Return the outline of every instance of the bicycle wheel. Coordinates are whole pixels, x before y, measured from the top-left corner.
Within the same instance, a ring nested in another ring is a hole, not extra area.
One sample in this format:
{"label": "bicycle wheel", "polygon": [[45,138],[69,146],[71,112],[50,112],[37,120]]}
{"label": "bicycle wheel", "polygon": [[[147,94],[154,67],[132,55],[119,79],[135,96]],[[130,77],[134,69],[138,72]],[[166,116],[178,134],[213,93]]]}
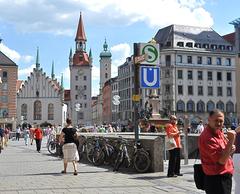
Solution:
{"label": "bicycle wheel", "polygon": [[49,142],[49,143],[47,148],[50,154],[55,155],[57,150],[56,147],[56,143],[53,141]]}
{"label": "bicycle wheel", "polygon": [[87,142],[85,147],[86,151],[87,160],[91,163],[92,163],[94,150],[94,145],[89,142]]}
{"label": "bicycle wheel", "polygon": [[138,151],[137,151],[134,157],[133,162],[134,168],[135,168],[137,172],[142,173],[147,172],[150,166],[151,162],[150,157],[149,159],[149,154],[147,152],[140,150]]}
{"label": "bicycle wheel", "polygon": [[118,171],[123,162],[124,157],[123,152],[121,149],[117,155],[117,158],[116,158],[114,167],[113,171]]}
{"label": "bicycle wheel", "polygon": [[103,164],[104,163],[105,153],[100,149],[95,149],[93,153],[93,156],[92,161],[95,166],[99,166]]}

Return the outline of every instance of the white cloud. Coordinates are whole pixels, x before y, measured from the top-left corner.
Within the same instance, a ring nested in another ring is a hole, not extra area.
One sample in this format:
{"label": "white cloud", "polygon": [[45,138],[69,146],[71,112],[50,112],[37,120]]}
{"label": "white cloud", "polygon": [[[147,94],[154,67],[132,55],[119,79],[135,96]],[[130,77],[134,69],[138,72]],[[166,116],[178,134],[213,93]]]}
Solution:
{"label": "white cloud", "polygon": [[13,61],[16,63],[20,60],[21,57],[19,53],[16,51],[9,48],[2,43],[1,42],[0,47],[1,52],[2,52]]}
{"label": "white cloud", "polygon": [[0,51],[2,52],[14,62],[17,64],[20,62],[27,63],[28,63],[32,62],[33,58],[33,56],[27,55],[22,55],[16,51],[12,49],[11,49],[2,43],[0,45]]}
{"label": "white cloud", "polygon": [[[23,32],[31,32],[35,31],[40,32],[46,32],[61,36],[62,34],[72,36],[76,29],[76,22],[79,17],[79,10],[83,11],[85,17],[92,26],[97,24],[104,25],[108,24],[115,25],[130,25],[137,22],[144,22],[151,27],[160,27],[171,24],[184,24],[201,26],[205,26],[209,27],[213,25],[213,20],[210,13],[204,8],[205,0],[147,0],[149,1],[141,0],[136,1],[123,0],[119,1],[113,0],[63,0],[53,1],[43,0],[39,1],[25,0],[18,1],[14,0],[10,0],[6,1],[0,0],[1,13],[0,20],[6,21],[14,25],[19,30]],[[33,12],[33,7],[37,8]]]}
{"label": "white cloud", "polygon": [[112,53],[113,58],[112,65],[112,77],[113,77],[117,76],[118,66],[122,65],[126,60],[126,58],[131,56],[131,48],[129,44],[125,43],[120,43],[122,44],[115,45],[110,48],[110,49]]}
{"label": "white cloud", "polygon": [[100,68],[96,66],[93,65],[92,70],[92,80],[99,80],[100,78]]}
{"label": "white cloud", "polygon": [[34,69],[36,65],[34,64],[30,65],[32,66],[26,68],[20,69],[18,71],[18,78],[19,76],[21,80],[22,78],[31,75],[29,74],[33,71],[33,67]]}

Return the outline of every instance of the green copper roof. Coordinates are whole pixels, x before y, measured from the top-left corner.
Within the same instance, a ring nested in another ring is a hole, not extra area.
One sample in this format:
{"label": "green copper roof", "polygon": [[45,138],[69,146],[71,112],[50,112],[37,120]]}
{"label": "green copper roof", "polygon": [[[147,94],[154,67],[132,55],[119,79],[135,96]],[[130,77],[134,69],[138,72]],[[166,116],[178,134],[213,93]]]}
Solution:
{"label": "green copper roof", "polygon": [[72,58],[72,48],[70,48],[69,58]]}
{"label": "green copper roof", "polygon": [[92,58],[92,54],[91,47],[89,53],[89,58]]}
{"label": "green copper roof", "polygon": [[64,89],[63,84],[63,74],[62,72],[61,79],[61,88]]}
{"label": "green copper roof", "polygon": [[103,45],[103,52],[100,53],[100,57],[102,58],[103,57],[111,57],[112,55],[110,51],[108,51],[108,45],[105,37],[105,41]]}
{"label": "green copper roof", "polygon": [[37,51],[36,62],[36,68],[39,69],[40,68],[39,57],[39,47],[37,47]]}
{"label": "green copper roof", "polygon": [[52,69],[51,78],[54,79],[55,79],[54,68],[54,61],[52,61]]}

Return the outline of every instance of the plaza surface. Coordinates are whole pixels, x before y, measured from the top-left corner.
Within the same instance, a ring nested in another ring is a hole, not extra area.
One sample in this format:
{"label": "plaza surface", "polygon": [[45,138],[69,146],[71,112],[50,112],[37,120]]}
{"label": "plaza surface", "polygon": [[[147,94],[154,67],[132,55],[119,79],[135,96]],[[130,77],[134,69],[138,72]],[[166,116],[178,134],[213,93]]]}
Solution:
{"label": "plaza surface", "polygon": [[6,194],[13,193],[25,194],[26,193],[67,193],[108,194],[112,193],[121,194],[125,193],[129,194],[133,193],[160,194],[168,193],[175,194],[184,194],[205,193],[202,191],[196,189],[193,179],[193,169],[192,164],[194,161],[190,160],[188,165],[182,165],[182,169],[183,177],[171,178],[166,178],[167,160],[165,163],[165,172],[153,173],[138,174],[132,171],[128,173],[126,169],[116,173],[110,168],[106,167],[96,167],[89,164],[81,163],[78,166],[78,170],[79,174],[76,176],[73,175],[73,168],[71,163],[69,163],[67,174],[62,174],[60,173],[63,168],[63,164],[61,159],[50,155],[49,154],[46,148],[46,140],[43,141],[41,153],[36,152],[35,144],[26,146],[21,138],[20,141],[10,141],[8,147],[4,149],[0,156],[0,193]]}

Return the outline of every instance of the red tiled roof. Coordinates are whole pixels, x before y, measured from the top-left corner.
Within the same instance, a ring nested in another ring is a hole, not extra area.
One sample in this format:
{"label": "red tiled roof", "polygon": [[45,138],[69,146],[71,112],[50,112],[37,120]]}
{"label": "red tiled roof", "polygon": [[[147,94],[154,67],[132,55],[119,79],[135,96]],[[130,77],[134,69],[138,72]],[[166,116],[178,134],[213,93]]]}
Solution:
{"label": "red tiled roof", "polygon": [[70,101],[71,100],[70,91],[71,90],[64,90],[64,101]]}
{"label": "red tiled roof", "polygon": [[76,52],[73,57],[73,65],[81,65],[79,66],[84,65],[90,65],[89,60],[88,54],[84,52]]}
{"label": "red tiled roof", "polygon": [[235,32],[232,33],[228,34],[227,34],[223,36],[224,39],[234,45],[235,45]]}

